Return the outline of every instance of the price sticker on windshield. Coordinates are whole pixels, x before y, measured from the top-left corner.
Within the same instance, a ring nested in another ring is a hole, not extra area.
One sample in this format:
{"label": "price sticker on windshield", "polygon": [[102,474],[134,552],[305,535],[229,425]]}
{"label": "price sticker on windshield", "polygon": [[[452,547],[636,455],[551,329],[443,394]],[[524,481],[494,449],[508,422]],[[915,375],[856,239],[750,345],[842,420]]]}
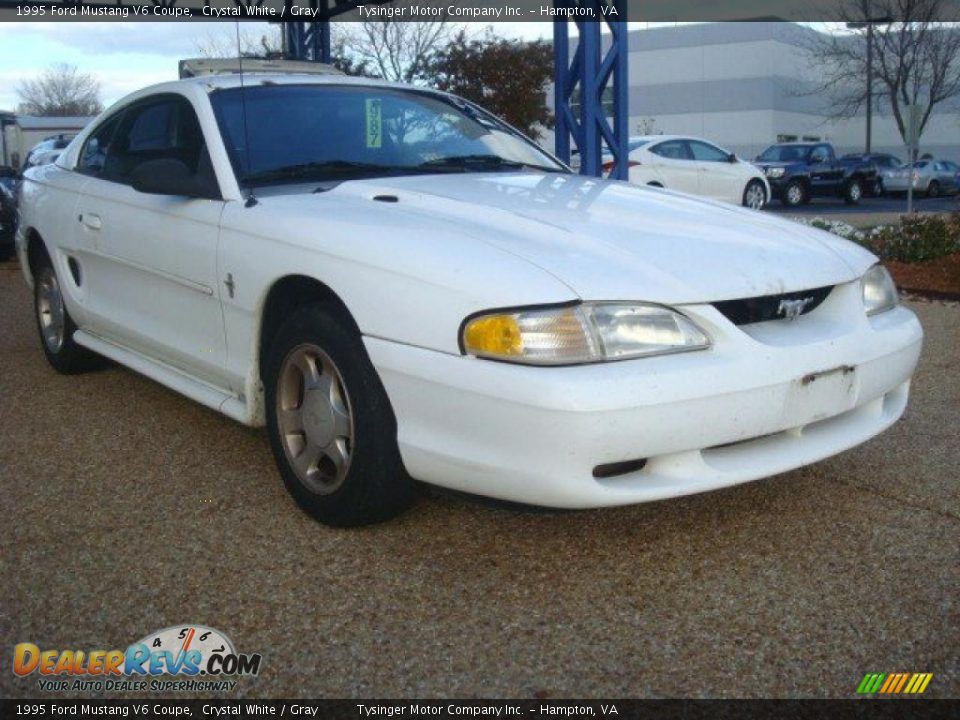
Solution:
{"label": "price sticker on windshield", "polygon": [[366,99],[366,148],[382,148],[382,101],[379,99]]}

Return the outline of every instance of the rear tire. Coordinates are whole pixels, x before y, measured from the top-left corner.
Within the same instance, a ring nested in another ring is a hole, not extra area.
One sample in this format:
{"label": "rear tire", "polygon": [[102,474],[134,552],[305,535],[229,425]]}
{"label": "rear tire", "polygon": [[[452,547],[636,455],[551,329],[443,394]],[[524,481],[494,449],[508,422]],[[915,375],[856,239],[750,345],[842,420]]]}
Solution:
{"label": "rear tire", "polygon": [[103,364],[103,358],[76,343],[73,338],[77,328],[64,304],[60,283],[49,257],[45,255],[34,272],[34,301],[35,317],[43,351],[50,365],[59,373],[66,375],[77,374],[98,368]]}
{"label": "rear tire", "polygon": [[414,483],[405,470],[398,450],[396,421],[385,391],[353,324],[335,307],[326,303],[315,303],[303,307],[283,322],[272,343],[265,363],[266,413],[271,448],[285,485],[300,507],[310,516],[330,526],[349,527],[370,524],[390,519],[408,507],[414,498]]}
{"label": "rear tire", "polygon": [[938,181],[932,180],[930,183],[926,192],[926,197],[930,198],[934,198],[939,197],[940,193],[940,186]]}

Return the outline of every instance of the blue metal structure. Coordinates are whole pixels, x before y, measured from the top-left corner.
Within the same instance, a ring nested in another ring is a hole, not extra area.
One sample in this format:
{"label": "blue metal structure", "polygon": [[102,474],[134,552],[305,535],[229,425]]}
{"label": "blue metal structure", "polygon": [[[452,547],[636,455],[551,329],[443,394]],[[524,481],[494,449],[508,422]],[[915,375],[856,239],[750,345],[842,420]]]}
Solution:
{"label": "blue metal structure", "polygon": [[[556,140],[556,154],[566,162],[570,162],[571,138],[580,156],[580,173],[598,177],[603,173],[602,152],[605,145],[609,149],[613,163],[609,176],[626,180],[628,167],[628,38],[626,21],[600,20],[554,20],[554,41]],[[555,6],[571,8],[593,6],[596,18],[605,18],[600,7],[615,8],[621,17],[626,17],[626,0],[555,0]],[[571,24],[577,26],[578,40],[571,56],[570,37]],[[609,38],[605,38],[601,32],[604,25],[610,29]],[[605,106],[609,100],[611,106],[612,126]]]}
{"label": "blue metal structure", "polygon": [[[594,20],[562,19],[554,21],[555,115],[556,155],[569,164],[571,153],[571,142],[579,154],[581,174],[595,176],[603,174],[602,152],[605,147],[611,152],[613,164],[609,176],[626,180],[628,167],[628,63],[627,0],[554,0],[555,8],[576,11],[588,7],[593,9]],[[330,63],[331,55],[329,20],[336,16],[356,9],[359,5],[384,3],[390,0],[309,0],[318,20],[307,22],[284,22],[284,51],[287,58]],[[575,26],[579,37],[571,56],[570,37],[571,26]],[[607,101],[611,105],[612,125],[605,107]],[[567,17],[581,18],[580,13],[572,12]],[[608,37],[601,34],[604,26],[610,31]],[[285,0],[289,7],[293,0]]]}

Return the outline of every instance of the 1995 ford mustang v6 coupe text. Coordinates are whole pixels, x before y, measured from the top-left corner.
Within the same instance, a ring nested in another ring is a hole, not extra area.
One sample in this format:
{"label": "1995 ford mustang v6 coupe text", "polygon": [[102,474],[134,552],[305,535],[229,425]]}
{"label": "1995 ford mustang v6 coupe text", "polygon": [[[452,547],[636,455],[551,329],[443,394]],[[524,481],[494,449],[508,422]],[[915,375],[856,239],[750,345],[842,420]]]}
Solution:
{"label": "1995 ford mustang v6 coupe text", "polygon": [[546,506],[577,508],[635,503],[720,488],[786,471],[852,447],[880,433],[902,415],[921,345],[922,330],[875,257],[853,244],[796,223],[659,189],[577,176],[507,125],[471,103],[444,93],[337,75],[200,76],[136,91],[100,116],[50,165],[31,169],[23,183],[16,248],[31,287],[44,354],[60,373],[78,373],[105,355],[249,426],[266,425],[280,473],[299,505],[326,524],[349,526],[386,519],[410,503],[415,479],[473,493]]}

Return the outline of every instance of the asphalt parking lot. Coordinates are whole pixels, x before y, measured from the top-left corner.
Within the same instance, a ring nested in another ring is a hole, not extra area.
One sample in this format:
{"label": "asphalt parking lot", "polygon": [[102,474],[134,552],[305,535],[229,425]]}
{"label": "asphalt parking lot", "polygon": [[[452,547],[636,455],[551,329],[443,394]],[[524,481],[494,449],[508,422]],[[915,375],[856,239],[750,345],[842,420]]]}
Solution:
{"label": "asphalt parking lot", "polygon": [[[388,524],[355,531],[332,530],[314,523],[295,508],[274,469],[266,438],[119,366],[73,378],[58,376],[45,364],[32,322],[30,296],[14,263],[0,263],[0,502],[6,511],[0,532],[0,638],[9,664],[14,643],[29,641],[48,649],[119,649],[155,630],[180,623],[203,623],[228,633],[239,651],[264,654],[261,675],[241,681],[231,696],[292,697],[420,697],[851,696],[865,672],[933,672],[926,697],[960,696],[960,463],[960,306],[916,303],[928,337],[907,417],[886,434],[855,450],[803,470],[720,492],[629,508],[563,513],[524,511],[430,490],[409,513]],[[0,673],[0,696],[42,696],[34,679],[17,679],[8,669]]]}
{"label": "asphalt parking lot", "polygon": [[[907,208],[906,196],[885,196],[877,198],[865,198],[856,206],[847,205],[841,198],[815,198],[808,204],[793,208],[787,207],[777,200],[773,200],[764,209],[777,214],[796,216],[808,216],[859,215],[897,213],[905,213]],[[914,209],[919,212],[951,212],[960,211],[960,202],[956,196],[933,198],[914,198]]]}

